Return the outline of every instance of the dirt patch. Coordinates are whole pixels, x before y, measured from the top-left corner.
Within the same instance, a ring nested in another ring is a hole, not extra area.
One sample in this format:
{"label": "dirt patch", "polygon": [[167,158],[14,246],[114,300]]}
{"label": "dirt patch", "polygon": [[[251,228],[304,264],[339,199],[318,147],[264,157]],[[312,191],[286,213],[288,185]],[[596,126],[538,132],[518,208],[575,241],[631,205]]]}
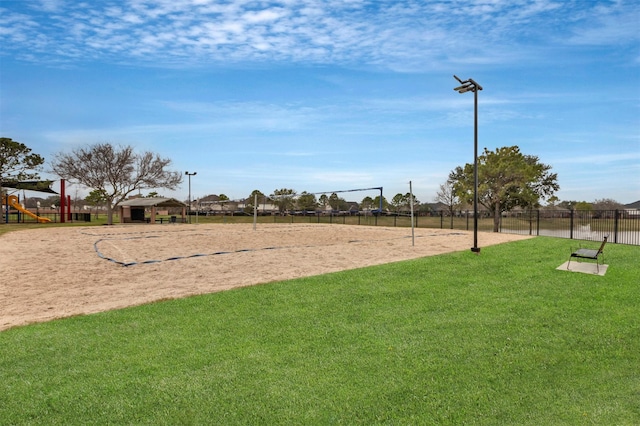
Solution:
{"label": "dirt patch", "polygon": [[[341,225],[259,224],[255,230],[252,225],[237,224],[211,225],[158,224],[99,227],[35,229],[9,233],[0,237],[0,268],[1,274],[0,330],[29,323],[132,306],[168,298],[176,298],[225,290],[233,288],[369,266],[469,249],[473,240],[473,233],[454,230],[416,229],[412,239],[411,229]],[[527,238],[519,235],[492,233],[479,233],[479,247]]]}

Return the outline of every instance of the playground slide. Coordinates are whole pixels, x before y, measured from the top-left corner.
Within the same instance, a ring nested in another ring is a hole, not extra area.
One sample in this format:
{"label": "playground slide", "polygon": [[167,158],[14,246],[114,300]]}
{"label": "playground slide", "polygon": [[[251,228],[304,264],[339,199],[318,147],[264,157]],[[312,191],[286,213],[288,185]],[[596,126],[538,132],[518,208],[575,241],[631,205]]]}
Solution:
{"label": "playground slide", "polygon": [[[8,204],[12,207],[21,212],[35,219],[41,223],[47,223],[52,221],[48,218],[40,217],[30,211],[23,208],[19,203],[18,197],[14,195],[8,195]],[[2,206],[6,205],[7,201],[5,196],[2,199]]]}

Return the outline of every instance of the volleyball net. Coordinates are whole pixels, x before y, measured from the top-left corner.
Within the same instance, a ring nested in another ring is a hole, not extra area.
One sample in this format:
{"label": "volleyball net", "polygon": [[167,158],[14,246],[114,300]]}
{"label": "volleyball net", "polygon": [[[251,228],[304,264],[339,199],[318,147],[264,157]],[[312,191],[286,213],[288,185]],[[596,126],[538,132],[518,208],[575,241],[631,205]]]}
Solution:
{"label": "volleyball net", "polygon": [[[272,204],[277,207],[278,212],[319,214],[326,213],[370,211],[373,212],[382,211],[383,207],[383,187],[371,187],[367,188],[348,189],[325,191],[296,193],[290,190],[277,191],[269,197]],[[361,200],[348,200],[341,194],[353,193],[357,192],[365,193]],[[369,192],[371,195],[364,195]]]}

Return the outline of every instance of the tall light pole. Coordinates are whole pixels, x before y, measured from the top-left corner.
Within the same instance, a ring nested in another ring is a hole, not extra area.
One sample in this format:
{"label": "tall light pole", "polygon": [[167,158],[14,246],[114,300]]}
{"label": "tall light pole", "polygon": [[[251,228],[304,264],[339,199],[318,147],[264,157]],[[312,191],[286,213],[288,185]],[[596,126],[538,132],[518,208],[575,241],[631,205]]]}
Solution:
{"label": "tall light pole", "polygon": [[189,173],[191,172],[186,171],[185,173],[188,177],[188,189],[189,193],[188,198],[188,209],[189,223],[191,223],[191,176],[193,176],[197,174],[197,172]]}
{"label": "tall light pole", "polygon": [[470,251],[476,253],[480,253],[477,240],[478,222],[478,91],[483,90],[482,86],[470,78],[464,81],[455,75],[454,78],[462,85],[453,89],[461,94],[471,91],[474,93],[474,244]]}

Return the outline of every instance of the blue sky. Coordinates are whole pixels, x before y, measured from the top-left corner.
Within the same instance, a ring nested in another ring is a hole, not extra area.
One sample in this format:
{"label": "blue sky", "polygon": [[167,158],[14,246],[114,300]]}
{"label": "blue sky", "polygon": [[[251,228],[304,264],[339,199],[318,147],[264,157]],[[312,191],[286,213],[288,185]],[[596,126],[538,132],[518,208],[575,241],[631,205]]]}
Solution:
{"label": "blue sky", "polygon": [[[473,93],[456,94],[454,75],[475,80],[485,88],[479,94],[479,149],[518,145],[524,154],[535,155],[558,175],[560,200],[592,201],[608,197],[626,204],[640,200],[640,1],[556,0],[283,0],[279,1],[225,0],[0,0],[0,135],[25,143],[48,160],[56,153],[99,142],[132,145],[140,152],[150,150],[172,159],[174,170],[198,172],[191,180],[192,198],[222,193],[234,199],[247,197],[254,188],[268,194],[279,188],[318,192],[383,186],[386,198],[409,191],[409,180],[420,202],[432,202],[438,189],[455,167],[473,162]],[[187,199],[187,179],[177,192],[162,190],[160,194]],[[358,201],[374,192],[343,194],[345,199]]]}

